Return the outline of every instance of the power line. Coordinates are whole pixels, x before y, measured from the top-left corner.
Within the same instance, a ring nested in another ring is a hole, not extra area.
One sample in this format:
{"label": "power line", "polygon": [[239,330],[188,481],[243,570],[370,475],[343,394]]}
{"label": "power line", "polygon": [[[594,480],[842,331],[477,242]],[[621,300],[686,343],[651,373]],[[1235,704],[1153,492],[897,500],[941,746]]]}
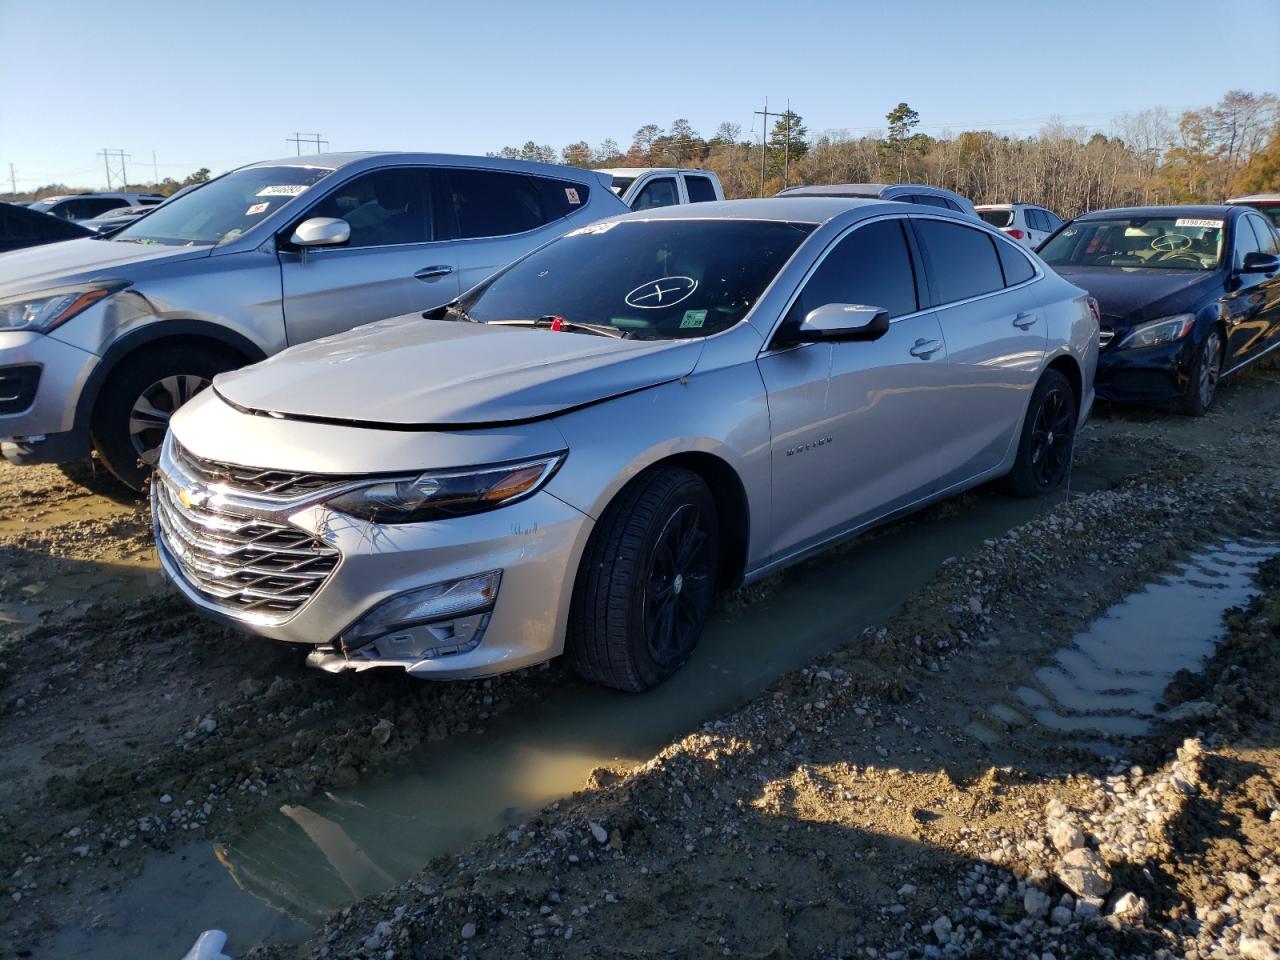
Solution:
{"label": "power line", "polygon": [[110,163],[111,157],[119,161],[119,176],[122,189],[127,187],[128,181],[125,161],[130,155],[119,149],[112,150],[105,148],[98,153],[103,157],[108,190],[112,190],[112,168]]}

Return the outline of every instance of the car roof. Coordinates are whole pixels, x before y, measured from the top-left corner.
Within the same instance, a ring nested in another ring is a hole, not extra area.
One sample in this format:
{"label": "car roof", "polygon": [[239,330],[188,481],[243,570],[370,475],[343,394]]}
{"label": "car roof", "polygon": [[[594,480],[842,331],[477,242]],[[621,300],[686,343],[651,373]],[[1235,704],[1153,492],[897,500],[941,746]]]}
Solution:
{"label": "car roof", "polygon": [[1228,205],[1233,205],[1246,204],[1252,202],[1263,202],[1280,203],[1280,193],[1262,193],[1231,198],[1227,202]]}
{"label": "car roof", "polygon": [[1184,215],[1190,217],[1213,217],[1224,218],[1241,213],[1240,208],[1226,205],[1174,205],[1113,208],[1093,211],[1080,215],[1076,220],[1083,220],[1128,217],[1132,218],[1141,217],[1155,218],[1173,215]]}
{"label": "car roof", "polygon": [[694,173],[705,174],[713,172],[700,168],[664,167],[616,167],[614,168],[595,168],[595,172],[607,174],[614,176],[632,176],[637,177],[651,173]]}
{"label": "car roof", "polygon": [[[678,219],[731,219],[822,224],[850,211],[920,213],[920,208],[911,204],[867,198],[799,196],[768,197],[767,198],[713,201],[653,208],[620,215],[612,219],[621,220]],[[953,212],[939,209],[938,213]]]}
{"label": "car roof", "polygon": [[393,161],[400,164],[420,164],[434,166],[454,166],[509,170],[514,172],[539,173],[543,175],[589,183],[600,183],[601,179],[598,171],[562,165],[484,156],[402,151],[353,151],[314,154],[259,161],[240,168],[291,166],[329,169],[334,171],[353,166],[376,166],[375,161]]}

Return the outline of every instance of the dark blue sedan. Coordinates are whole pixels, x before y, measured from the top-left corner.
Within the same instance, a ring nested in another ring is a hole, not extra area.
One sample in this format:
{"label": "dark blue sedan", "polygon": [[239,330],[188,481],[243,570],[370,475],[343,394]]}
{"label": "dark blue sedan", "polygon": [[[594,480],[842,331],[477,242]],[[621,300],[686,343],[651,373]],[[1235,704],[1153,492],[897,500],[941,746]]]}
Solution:
{"label": "dark blue sedan", "polygon": [[1118,403],[1172,404],[1191,415],[1202,415],[1212,402],[1218,381],[1280,346],[1280,237],[1267,219],[1248,207],[1222,205],[1127,208],[1097,211],[1072,219],[1041,245],[1038,252],[1059,274],[1090,293],[1100,304],[1102,331],[1095,387],[1098,395]]}

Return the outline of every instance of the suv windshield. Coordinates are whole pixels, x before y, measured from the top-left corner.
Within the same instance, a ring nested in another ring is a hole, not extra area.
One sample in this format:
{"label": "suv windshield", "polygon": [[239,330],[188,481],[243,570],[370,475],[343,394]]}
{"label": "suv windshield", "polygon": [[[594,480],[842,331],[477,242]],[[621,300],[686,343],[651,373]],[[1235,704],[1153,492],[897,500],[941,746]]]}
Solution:
{"label": "suv windshield", "polygon": [[1054,266],[1079,266],[1125,268],[1151,268],[1207,271],[1216,269],[1221,261],[1224,220],[1213,217],[1179,217],[1174,216],[1078,220],[1066,226],[1038,251],[1042,259]]}
{"label": "suv windshield", "polygon": [[770,221],[665,219],[649,221],[617,221],[595,224],[575,230],[510,266],[460,302],[458,312],[476,322],[534,323],[560,317],[567,332],[587,332],[575,324],[595,325],[637,339],[701,338],[727,329],[742,319],[813,227],[809,224]]}
{"label": "suv windshield", "polygon": [[1014,218],[1014,212],[1010,209],[979,209],[978,213],[981,219],[992,226],[999,228],[1007,227],[1012,225]]}
{"label": "suv windshield", "polygon": [[111,240],[180,245],[216,245],[232,241],[305,191],[333,170],[320,167],[280,166],[276,167],[252,167],[231,172],[156,208],[147,216],[112,235]]}

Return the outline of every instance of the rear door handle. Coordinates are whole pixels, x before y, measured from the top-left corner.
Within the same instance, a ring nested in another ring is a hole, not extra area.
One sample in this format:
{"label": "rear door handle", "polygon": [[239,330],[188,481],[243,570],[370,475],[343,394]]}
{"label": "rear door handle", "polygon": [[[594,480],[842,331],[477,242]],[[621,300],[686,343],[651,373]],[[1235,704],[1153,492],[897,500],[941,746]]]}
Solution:
{"label": "rear door handle", "polygon": [[932,340],[918,339],[910,350],[911,355],[923,359],[929,359],[935,353],[943,347],[943,342],[939,340]]}
{"label": "rear door handle", "polygon": [[1038,319],[1038,315],[1033,313],[1019,313],[1013,321],[1013,325],[1022,330],[1027,330],[1036,323]]}
{"label": "rear door handle", "polygon": [[425,282],[429,282],[451,274],[453,271],[453,267],[448,265],[434,265],[422,268],[414,273],[414,277]]}

